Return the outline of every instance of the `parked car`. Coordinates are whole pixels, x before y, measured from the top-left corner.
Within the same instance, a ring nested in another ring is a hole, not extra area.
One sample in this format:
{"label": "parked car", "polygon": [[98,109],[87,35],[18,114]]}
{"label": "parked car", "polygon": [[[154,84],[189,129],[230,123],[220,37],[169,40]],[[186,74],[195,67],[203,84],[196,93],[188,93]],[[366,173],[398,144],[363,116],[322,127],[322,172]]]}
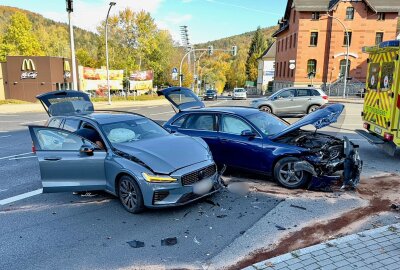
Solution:
{"label": "parked car", "polygon": [[238,99],[247,99],[247,94],[246,89],[242,88],[234,88],[232,95],[232,98],[233,100]]}
{"label": "parked car", "polygon": [[57,192],[103,190],[118,197],[126,210],[132,213],[138,213],[146,207],[151,208],[174,206],[186,204],[217,191],[219,187],[219,176],[209,148],[205,142],[200,138],[171,134],[153,121],[139,114],[110,112],[95,112],[89,98],[85,93],[76,91],[57,91],[43,94],[37,97],[42,103],[50,117],[46,126],[29,126],[35,152],[39,161],[42,183],[44,192]]}
{"label": "parked car", "polygon": [[206,90],[204,97],[204,100],[217,100],[218,96],[217,98],[217,91],[215,90]]}
{"label": "parked car", "polygon": [[252,100],[251,105],[254,108],[256,108],[266,112],[271,113],[278,115],[289,115],[308,114],[313,112],[323,105],[328,103],[328,97],[321,89],[313,88],[285,88],[278,91],[268,97]]}
{"label": "parked car", "polygon": [[205,108],[205,106],[190,89],[171,87],[158,92],[159,95],[163,95],[180,111],[163,126],[171,132],[186,134],[190,136],[203,138],[209,146],[215,161],[219,165],[225,165],[270,175],[283,186],[290,188],[299,188],[308,185],[312,187],[328,185],[336,171],[343,170],[343,179],[345,183],[354,184],[358,183],[362,165],[358,152],[357,146],[346,139],[341,139],[314,131],[307,131],[300,128],[311,124],[317,130],[336,122],[344,107],[342,104],[333,104],[313,112],[292,125],[274,115],[248,107],[215,107]]}

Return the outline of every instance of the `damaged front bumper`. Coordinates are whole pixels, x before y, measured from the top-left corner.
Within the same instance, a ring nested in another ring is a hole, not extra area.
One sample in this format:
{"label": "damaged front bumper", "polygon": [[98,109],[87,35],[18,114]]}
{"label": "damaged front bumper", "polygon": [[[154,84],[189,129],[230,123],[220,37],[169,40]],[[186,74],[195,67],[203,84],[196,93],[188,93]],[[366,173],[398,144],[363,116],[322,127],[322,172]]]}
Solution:
{"label": "damaged front bumper", "polygon": [[[308,189],[319,190],[330,190],[332,183],[337,181],[342,180],[343,184],[342,188],[355,188],[358,184],[360,180],[360,174],[361,176],[363,162],[360,157],[358,148],[360,147],[354,144],[344,135],[343,144],[343,151],[342,156],[331,160],[323,160],[315,155],[304,157],[305,160],[294,163],[294,171],[304,171],[309,173],[312,177],[309,183]],[[342,175],[336,173],[342,171]]]}

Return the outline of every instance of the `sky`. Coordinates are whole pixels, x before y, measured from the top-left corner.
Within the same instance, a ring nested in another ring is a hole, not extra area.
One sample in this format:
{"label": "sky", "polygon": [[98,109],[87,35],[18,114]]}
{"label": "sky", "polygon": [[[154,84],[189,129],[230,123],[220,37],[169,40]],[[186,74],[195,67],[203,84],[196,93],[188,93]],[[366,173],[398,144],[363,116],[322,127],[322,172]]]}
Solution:
{"label": "sky", "polygon": [[[195,44],[213,40],[254,30],[259,26],[264,27],[276,25],[278,20],[282,17],[286,6],[286,0],[114,0],[117,4],[112,8],[110,14],[116,14],[127,7],[137,11],[142,10],[148,11],[155,20],[159,28],[169,30],[172,36],[176,41],[180,41],[179,25],[188,25],[190,43]],[[110,1],[102,0],[74,0],[73,24],[77,26],[90,31],[96,32],[96,27],[106,16]],[[12,6],[35,12],[56,21],[67,22],[67,14],[65,10],[65,0],[0,0],[0,5]]]}

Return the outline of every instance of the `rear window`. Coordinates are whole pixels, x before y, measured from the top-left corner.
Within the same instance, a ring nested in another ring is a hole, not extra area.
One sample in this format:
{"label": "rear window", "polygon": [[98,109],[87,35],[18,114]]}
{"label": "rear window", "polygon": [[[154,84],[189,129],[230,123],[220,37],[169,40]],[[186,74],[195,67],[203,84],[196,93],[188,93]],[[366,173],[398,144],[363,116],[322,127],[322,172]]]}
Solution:
{"label": "rear window", "polygon": [[60,118],[54,118],[50,120],[48,126],[50,127],[59,128],[61,125],[62,119]]}
{"label": "rear window", "polygon": [[68,130],[66,131],[74,132],[78,130],[80,125],[80,120],[72,119],[66,119],[64,123],[63,129]]}
{"label": "rear window", "polygon": [[176,91],[169,94],[169,97],[176,105],[180,106],[178,105],[191,102],[198,102],[198,101],[197,97],[193,95],[193,92],[189,91]]}
{"label": "rear window", "polygon": [[186,116],[183,116],[174,121],[171,125],[173,126],[180,127],[181,127],[184,122],[188,116],[189,115],[184,115]]}
{"label": "rear window", "polygon": [[312,91],[312,95],[315,96],[320,96],[321,95],[320,92],[314,89]]}

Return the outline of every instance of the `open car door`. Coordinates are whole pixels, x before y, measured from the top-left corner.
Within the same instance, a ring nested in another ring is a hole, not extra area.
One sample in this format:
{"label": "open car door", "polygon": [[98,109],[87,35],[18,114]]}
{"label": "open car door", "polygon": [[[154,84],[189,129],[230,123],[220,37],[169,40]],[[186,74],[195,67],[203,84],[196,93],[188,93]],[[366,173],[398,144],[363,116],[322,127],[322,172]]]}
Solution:
{"label": "open car door", "polygon": [[29,129],[39,162],[41,176],[43,188],[43,192],[89,191],[90,190],[104,190],[106,186],[105,165],[106,151],[99,149],[97,145],[73,133],[61,129],[39,126],[29,126]]}
{"label": "open car door", "polygon": [[93,113],[94,109],[93,104],[90,100],[89,96],[85,93],[77,91],[71,90],[67,90],[65,91],[55,91],[42,94],[37,96],[36,98],[39,99],[46,111],[49,116],[62,116],[73,115]]}
{"label": "open car door", "polygon": [[204,104],[195,93],[191,90],[187,88],[177,87],[170,87],[165,89],[157,91],[157,93],[159,96],[163,95],[172,105],[180,111],[187,109],[200,108],[204,108],[205,106]]}

